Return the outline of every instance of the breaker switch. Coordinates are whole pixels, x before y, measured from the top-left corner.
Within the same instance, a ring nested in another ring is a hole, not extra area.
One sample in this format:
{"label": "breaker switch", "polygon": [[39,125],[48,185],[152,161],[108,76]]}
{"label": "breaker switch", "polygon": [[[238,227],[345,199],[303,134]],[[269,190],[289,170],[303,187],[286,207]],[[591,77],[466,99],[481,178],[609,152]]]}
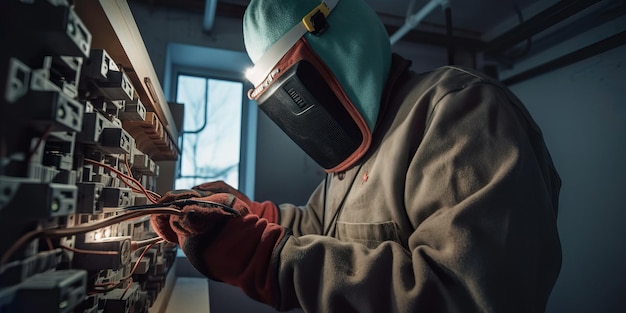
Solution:
{"label": "breaker switch", "polygon": [[64,270],[50,271],[33,276],[20,284],[15,292],[15,297],[8,312],[27,312],[50,313],[69,313],[82,302],[86,294],[86,288],[87,272],[83,270],[70,269]]}

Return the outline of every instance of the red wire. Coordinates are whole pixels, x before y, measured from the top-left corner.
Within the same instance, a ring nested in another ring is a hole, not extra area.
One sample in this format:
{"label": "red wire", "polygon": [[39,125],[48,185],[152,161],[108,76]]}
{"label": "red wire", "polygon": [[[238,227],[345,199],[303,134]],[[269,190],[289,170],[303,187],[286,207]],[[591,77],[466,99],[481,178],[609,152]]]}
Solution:
{"label": "red wire", "polygon": [[[126,169],[129,174],[127,175],[130,177],[137,181],[139,181],[137,179],[132,176],[132,172],[128,159],[128,154],[124,154],[124,157]],[[155,192],[146,189],[147,192],[153,196],[146,195],[150,200],[152,203],[156,203],[161,196],[159,195]],[[133,189],[133,191],[139,193],[144,192],[138,189]],[[129,184],[125,182],[128,186]]]}
{"label": "red wire", "polygon": [[107,164],[102,163],[97,161],[85,158],[85,162],[93,164],[99,166],[104,167],[114,172],[121,177],[120,179],[126,184],[132,188],[133,188],[132,184],[128,184],[123,178],[130,180],[134,184],[138,187],[141,191],[148,199],[152,203],[157,203],[157,200],[153,198],[153,197],[148,191],[141,183],[131,176],[125,174],[113,167]]}
{"label": "red wire", "polygon": [[124,297],[124,296],[128,290],[129,290],[133,283],[133,281],[132,277],[130,278],[129,279],[128,284],[124,290],[121,296],[120,295],[120,299],[121,301]]}
{"label": "red wire", "polygon": [[47,138],[50,134],[52,131],[53,126],[51,125],[49,126],[48,126],[44,133],[40,136],[37,142],[33,148],[29,153],[26,159],[27,163],[29,163],[36,152],[43,142],[45,142]]}
{"label": "red wire", "polygon": [[129,176],[135,178],[132,175],[132,173],[130,165],[128,159],[128,154],[124,154],[125,165],[128,173],[129,173]]}
{"label": "red wire", "polygon": [[[106,287],[111,285],[116,286],[117,286],[127,280],[131,279],[131,281],[122,294],[122,298],[130,287],[128,286],[132,285],[132,276],[137,269],[139,265],[140,262],[148,251],[156,244],[163,242],[165,240],[159,240],[161,241],[157,241],[153,242],[146,246],[146,247],[142,252],[138,258],[130,273],[129,274],[125,276],[117,282],[111,282],[96,284],[94,284],[94,287]],[[105,290],[104,292],[111,291],[109,290]]]}

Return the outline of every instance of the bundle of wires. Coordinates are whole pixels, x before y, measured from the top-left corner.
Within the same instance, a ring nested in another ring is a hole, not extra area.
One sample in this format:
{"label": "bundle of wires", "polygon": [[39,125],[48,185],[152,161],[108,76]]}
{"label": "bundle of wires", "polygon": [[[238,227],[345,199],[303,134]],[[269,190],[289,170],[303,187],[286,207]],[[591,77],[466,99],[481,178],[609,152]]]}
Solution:
{"label": "bundle of wires", "polygon": [[[156,214],[183,215],[180,208],[189,205],[197,205],[222,208],[225,212],[237,217],[241,214],[232,208],[223,204],[209,201],[205,201],[193,199],[182,200],[158,204],[153,204],[125,207],[125,212],[105,219],[90,223],[68,228],[37,229],[25,234],[16,241],[4,254],[0,260],[0,267],[4,266],[18,249],[31,240],[38,238],[59,238],[82,234],[119,223],[128,220],[148,215]],[[4,270],[0,269],[0,273]]]}
{"label": "bundle of wires", "polygon": [[[89,159],[83,159],[88,163],[107,168],[118,176],[120,180],[131,188],[134,192],[143,193],[152,204],[132,206],[122,208],[122,213],[97,221],[66,228],[58,228],[36,229],[21,236],[0,258],[0,275],[6,270],[5,266],[16,252],[27,243],[38,238],[44,238],[48,243],[49,248],[54,248],[50,239],[67,237],[82,234],[129,220],[149,215],[157,214],[176,215],[180,216],[184,214],[181,209],[188,205],[196,205],[220,208],[233,216],[240,216],[239,212],[230,207],[220,203],[191,199],[186,199],[164,203],[158,203],[161,196],[154,192],[146,189],[140,182],[130,175],[125,174],[114,167],[104,163]],[[142,241],[133,241],[130,247],[134,250],[145,247],[132,271],[117,282],[112,282],[96,284],[93,292],[107,292],[117,288],[125,282],[129,280],[135,271],[141,259],[152,246],[165,240],[159,237]],[[85,250],[63,246],[59,247],[78,253],[107,254],[117,254],[117,251],[95,251]],[[125,158],[127,171],[131,173],[127,158]],[[127,291],[132,282],[127,285]]]}
{"label": "bundle of wires", "polygon": [[[130,175],[124,173],[114,167],[104,163],[89,159],[85,158],[84,161],[91,164],[105,168],[116,174],[121,181],[125,184],[130,187],[133,192],[141,193],[144,194],[151,203],[156,204],[161,196],[156,193],[146,189],[139,181]],[[128,173],[131,173],[130,164],[129,166],[127,154],[125,157],[125,163]]]}
{"label": "bundle of wires", "polygon": [[[75,227],[66,228],[36,229],[25,234],[21,237],[5,252],[0,260],[0,268],[7,264],[13,254],[21,247],[32,240],[39,238],[59,238],[82,234],[119,223],[128,220],[148,215],[159,214],[182,215],[181,210],[170,207],[166,204],[162,204],[149,208],[133,210],[94,222],[80,225]],[[1,268],[0,273],[4,271],[4,268]]]}

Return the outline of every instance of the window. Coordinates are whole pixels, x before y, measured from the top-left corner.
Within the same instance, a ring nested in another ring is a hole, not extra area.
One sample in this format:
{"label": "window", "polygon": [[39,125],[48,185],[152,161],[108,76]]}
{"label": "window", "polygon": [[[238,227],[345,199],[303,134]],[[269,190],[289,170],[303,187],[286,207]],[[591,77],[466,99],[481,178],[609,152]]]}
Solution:
{"label": "window", "polygon": [[244,87],[242,81],[227,80],[196,75],[178,74],[176,88],[176,102],[185,104],[183,128],[180,145],[181,151],[178,173],[175,183],[175,189],[188,189],[194,186],[208,181],[223,180],[235,188],[239,188],[242,127],[242,113],[244,106]]}

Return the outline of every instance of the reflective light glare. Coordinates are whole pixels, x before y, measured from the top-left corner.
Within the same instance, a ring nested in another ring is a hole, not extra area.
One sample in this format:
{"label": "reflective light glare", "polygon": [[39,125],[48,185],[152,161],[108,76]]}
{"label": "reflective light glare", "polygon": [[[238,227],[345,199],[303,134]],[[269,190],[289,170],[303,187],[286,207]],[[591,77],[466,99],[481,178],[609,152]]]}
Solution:
{"label": "reflective light glare", "polygon": [[245,77],[249,80],[247,81],[252,81],[252,79],[254,72],[254,67],[252,67],[248,68],[245,72]]}

